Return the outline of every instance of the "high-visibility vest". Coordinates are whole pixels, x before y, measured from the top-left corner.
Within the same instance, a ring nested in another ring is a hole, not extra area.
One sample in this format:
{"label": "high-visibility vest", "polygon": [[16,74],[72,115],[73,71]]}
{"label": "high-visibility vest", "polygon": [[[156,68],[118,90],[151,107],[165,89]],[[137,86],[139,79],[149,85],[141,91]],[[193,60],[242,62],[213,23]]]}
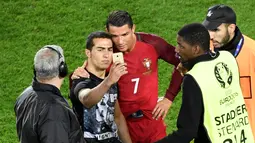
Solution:
{"label": "high-visibility vest", "polygon": [[244,35],[243,34],[244,40],[244,42],[240,52],[237,56],[236,59],[238,63],[239,70],[240,76],[240,81],[241,87],[245,101],[248,112],[249,118],[250,123],[252,127],[253,135],[255,138],[255,41],[252,39]]}
{"label": "high-visibility vest", "polygon": [[204,109],[204,121],[203,123],[208,135],[208,136],[212,143],[254,143],[254,140],[245,105],[239,80],[239,74],[237,62],[231,53],[224,51],[219,51],[220,55],[214,60],[200,62],[194,65],[194,67],[186,74],[190,74],[196,81],[201,89],[203,101]]}

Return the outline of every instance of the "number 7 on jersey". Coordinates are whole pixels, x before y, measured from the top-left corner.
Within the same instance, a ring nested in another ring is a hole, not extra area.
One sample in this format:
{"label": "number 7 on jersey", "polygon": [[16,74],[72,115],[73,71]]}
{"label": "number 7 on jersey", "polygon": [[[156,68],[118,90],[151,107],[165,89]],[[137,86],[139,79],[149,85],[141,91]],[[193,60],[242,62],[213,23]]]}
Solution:
{"label": "number 7 on jersey", "polygon": [[130,80],[133,82],[135,82],[134,91],[133,93],[136,94],[138,89],[139,82],[139,78],[134,78]]}

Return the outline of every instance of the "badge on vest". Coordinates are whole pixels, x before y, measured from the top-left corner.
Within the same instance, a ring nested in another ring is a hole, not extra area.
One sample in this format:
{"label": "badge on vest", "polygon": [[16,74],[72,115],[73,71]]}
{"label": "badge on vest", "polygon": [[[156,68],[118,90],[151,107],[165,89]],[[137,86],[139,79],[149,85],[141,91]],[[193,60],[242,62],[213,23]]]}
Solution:
{"label": "badge on vest", "polygon": [[231,85],[233,76],[232,75],[232,71],[228,68],[227,64],[226,64],[222,62],[221,62],[217,64],[216,65],[214,69],[215,76],[219,84],[222,88],[227,88]]}

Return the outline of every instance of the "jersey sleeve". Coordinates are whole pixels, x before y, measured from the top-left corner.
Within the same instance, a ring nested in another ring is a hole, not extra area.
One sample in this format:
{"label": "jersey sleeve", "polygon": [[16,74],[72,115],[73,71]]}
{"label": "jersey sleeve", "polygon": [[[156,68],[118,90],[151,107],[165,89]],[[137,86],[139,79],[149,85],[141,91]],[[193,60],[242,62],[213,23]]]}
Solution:
{"label": "jersey sleeve", "polygon": [[138,40],[149,44],[153,46],[155,49],[158,55],[158,58],[163,60],[169,63],[170,64],[174,65],[174,70],[172,74],[170,83],[165,95],[165,97],[169,99],[171,101],[175,100],[174,99],[177,95],[180,90],[180,88],[182,81],[183,78],[179,72],[176,68],[180,62],[178,58],[175,55],[175,47],[166,42],[164,39],[158,36],[152,34],[142,33],[137,33],[137,38]]}
{"label": "jersey sleeve", "polygon": [[77,79],[73,81],[73,85],[72,89],[74,94],[77,99],[78,99],[78,94],[80,90],[88,88],[90,89],[94,87],[92,83],[90,78],[79,78],[81,79]]}
{"label": "jersey sleeve", "polygon": [[[69,97],[72,103],[72,108],[77,117],[80,124],[82,125],[83,123],[83,105],[80,101],[78,97],[78,94],[80,90],[84,88],[88,88],[90,87],[89,84],[90,79],[80,78],[81,79],[76,79],[72,80],[72,84],[70,88],[70,90]],[[82,127],[83,129],[83,126]]]}

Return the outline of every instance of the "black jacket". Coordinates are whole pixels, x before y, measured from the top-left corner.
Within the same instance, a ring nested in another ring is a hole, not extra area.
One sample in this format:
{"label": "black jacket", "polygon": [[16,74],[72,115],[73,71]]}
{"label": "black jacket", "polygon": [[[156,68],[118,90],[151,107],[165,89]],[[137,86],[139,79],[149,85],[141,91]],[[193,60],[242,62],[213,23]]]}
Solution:
{"label": "black jacket", "polygon": [[61,94],[58,88],[54,86],[48,84],[44,84],[34,81],[33,85],[24,90],[24,92],[18,97],[14,108],[16,116],[16,126],[19,139],[21,143],[84,143],[83,135],[80,126],[76,117],[72,110],[69,106],[67,102]]}

